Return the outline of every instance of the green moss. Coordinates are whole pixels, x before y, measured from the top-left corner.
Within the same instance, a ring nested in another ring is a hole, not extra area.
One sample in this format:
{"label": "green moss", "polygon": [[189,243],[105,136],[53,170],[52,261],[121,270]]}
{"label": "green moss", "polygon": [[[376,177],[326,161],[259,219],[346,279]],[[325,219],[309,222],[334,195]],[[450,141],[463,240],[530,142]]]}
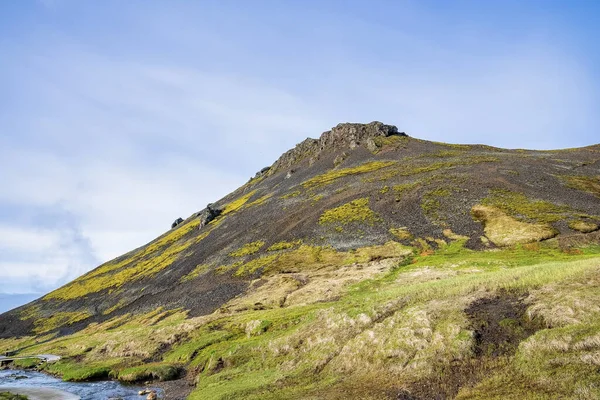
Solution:
{"label": "green moss", "polygon": [[407,228],[403,227],[401,228],[391,228],[390,227],[389,232],[396,237],[401,240],[411,240],[413,239],[413,235],[409,232]]}
{"label": "green moss", "polygon": [[267,251],[278,251],[290,249],[298,246],[302,244],[302,240],[295,240],[297,241],[286,242],[288,241],[283,241],[275,243],[268,248]]}
{"label": "green moss", "polygon": [[567,182],[568,186],[572,188],[590,193],[596,196],[596,197],[600,197],[600,176],[593,177],[587,176],[566,176],[562,178]]}
{"label": "green moss", "polygon": [[240,266],[234,274],[236,276],[240,276],[249,275],[261,268],[267,267],[277,259],[278,255],[273,253],[272,255],[268,255],[262,256],[248,262],[247,262]]}
{"label": "green moss", "polygon": [[578,220],[574,220],[569,223],[569,228],[583,233],[587,233],[592,232],[599,229],[599,225],[596,223],[589,221]]}
{"label": "green moss", "polygon": [[419,186],[419,182],[413,182],[409,183],[401,184],[393,186],[393,189],[395,193],[399,198],[404,194],[414,189]]}
{"label": "green moss", "polygon": [[238,268],[244,264],[244,261],[240,261],[242,260],[226,265],[222,265],[216,268],[215,271],[216,273],[221,274],[225,273],[234,269]]}
{"label": "green moss", "polygon": [[352,175],[364,174],[393,166],[398,163],[391,161],[374,161],[354,167],[339,169],[335,170],[331,170],[326,173],[314,177],[302,183],[305,188],[314,188],[328,185],[341,178]]}
{"label": "green moss", "polygon": [[361,198],[344,204],[338,207],[326,211],[320,216],[319,223],[324,225],[329,224],[345,225],[356,222],[363,223],[367,223],[371,225],[381,220],[369,207],[369,198]]}
{"label": "green moss", "polygon": [[272,194],[267,194],[245,205],[245,208],[249,208],[249,207],[261,205],[271,198],[272,196]]}
{"label": "green moss", "polygon": [[247,243],[237,250],[230,253],[229,254],[230,256],[235,257],[241,257],[254,254],[260,250],[265,244],[265,242],[263,241],[254,241],[256,242]]}
{"label": "green moss", "polygon": [[398,163],[397,168],[382,170],[384,171],[377,172],[364,179],[365,182],[385,181],[398,176],[409,176],[442,170],[452,169],[458,166],[469,165],[473,165],[481,163],[500,162],[499,158],[491,156],[471,156],[467,157],[462,157],[452,161],[445,161],[430,163],[415,162],[414,160],[406,160],[402,163]]}
{"label": "green moss", "polygon": [[571,214],[573,210],[567,206],[557,205],[544,200],[530,199],[523,194],[503,189],[492,189],[489,196],[482,200],[482,204],[500,209],[507,214],[518,219],[548,223],[560,221]]}
{"label": "green moss", "polygon": [[203,274],[209,270],[210,266],[206,264],[199,264],[197,267],[188,274],[184,276],[179,281],[184,282],[192,280]]}
{"label": "green moss", "polygon": [[33,368],[37,366],[42,362],[40,359],[36,358],[27,358],[25,359],[18,359],[13,361],[12,366],[21,369],[28,369]]}
{"label": "green moss", "polygon": [[301,191],[297,190],[286,194],[280,197],[282,199],[287,199],[296,197],[301,195]]}
{"label": "green moss", "polygon": [[86,311],[80,311],[78,312],[57,312],[46,318],[41,318],[37,319],[34,323],[35,325],[34,332],[38,334],[46,332],[51,331],[59,327],[72,324],[76,322],[84,320],[90,317],[92,315]]}
{"label": "green moss", "polygon": [[256,190],[253,190],[244,195],[239,197],[236,199],[225,205],[223,209],[222,214],[224,216],[228,214],[233,213],[241,209],[249,200],[256,192]]}
{"label": "green moss", "polygon": [[177,379],[180,375],[182,371],[181,366],[176,364],[162,363],[149,363],[142,365],[123,369],[111,374],[112,377],[116,378],[120,381],[130,383],[149,381],[168,381]]}
{"label": "green moss", "polygon": [[63,380],[68,381],[78,382],[94,380],[106,379],[108,378],[114,364],[110,362],[91,362],[84,364],[77,363],[72,360],[65,359],[55,363],[47,364],[44,370],[50,373],[61,376]]}

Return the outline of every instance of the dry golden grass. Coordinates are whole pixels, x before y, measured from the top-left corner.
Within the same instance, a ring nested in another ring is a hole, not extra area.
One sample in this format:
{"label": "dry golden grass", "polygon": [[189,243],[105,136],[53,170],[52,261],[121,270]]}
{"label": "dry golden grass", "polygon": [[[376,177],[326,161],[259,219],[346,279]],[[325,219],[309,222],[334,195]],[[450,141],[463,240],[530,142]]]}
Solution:
{"label": "dry golden grass", "polygon": [[508,246],[539,241],[551,238],[559,234],[553,227],[547,224],[537,223],[528,223],[519,221],[494,207],[481,205],[477,205],[472,208],[472,214],[476,220],[483,222],[485,227],[484,230],[487,238],[497,246]]}

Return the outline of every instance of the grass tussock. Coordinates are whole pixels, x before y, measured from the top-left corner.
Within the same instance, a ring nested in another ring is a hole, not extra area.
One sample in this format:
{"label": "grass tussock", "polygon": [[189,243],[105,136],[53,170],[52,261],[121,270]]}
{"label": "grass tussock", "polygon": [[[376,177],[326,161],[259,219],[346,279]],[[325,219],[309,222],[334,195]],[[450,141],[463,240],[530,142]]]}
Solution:
{"label": "grass tussock", "polygon": [[576,221],[572,221],[568,224],[570,229],[578,231],[582,233],[589,233],[595,231],[599,229],[599,225],[596,223],[588,221],[578,220],[574,220]]}
{"label": "grass tussock", "polygon": [[126,368],[111,374],[112,377],[117,379],[122,382],[132,383],[150,381],[168,381],[177,379],[180,375],[182,371],[181,366],[176,364],[162,363],[149,363],[143,365]]}

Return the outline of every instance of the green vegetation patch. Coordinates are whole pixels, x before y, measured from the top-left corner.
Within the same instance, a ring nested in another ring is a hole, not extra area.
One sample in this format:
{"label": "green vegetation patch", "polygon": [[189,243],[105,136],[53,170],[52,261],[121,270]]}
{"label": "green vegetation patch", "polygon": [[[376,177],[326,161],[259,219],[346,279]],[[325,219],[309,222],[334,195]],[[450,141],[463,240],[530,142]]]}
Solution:
{"label": "green vegetation patch", "polygon": [[454,168],[458,166],[479,164],[480,163],[500,162],[499,158],[491,156],[471,156],[467,157],[457,158],[456,160],[448,161],[443,161],[423,164],[406,160],[402,163],[398,163],[396,168],[383,170],[374,174],[364,179],[365,182],[385,181],[398,176],[410,176],[434,171]]}
{"label": "green vegetation patch", "polygon": [[24,359],[18,359],[13,361],[12,363],[13,367],[15,367],[21,369],[28,369],[33,368],[37,366],[42,362],[40,359],[36,358],[26,358]]}
{"label": "green vegetation patch", "polygon": [[600,176],[593,177],[585,176],[566,176],[562,178],[567,181],[567,186],[572,188],[590,193],[596,196],[596,197],[600,197]]}
{"label": "green vegetation patch", "polygon": [[319,223],[324,225],[331,224],[345,225],[355,222],[367,223],[371,225],[381,220],[374,211],[369,208],[369,198],[361,198],[344,204],[338,207],[326,211],[320,216]]}
{"label": "green vegetation patch", "polygon": [[302,183],[303,187],[311,189],[328,185],[341,178],[352,175],[364,174],[393,166],[398,164],[397,162],[391,161],[373,161],[375,162],[370,162],[354,167],[339,169],[335,169],[314,177]]}
{"label": "green vegetation patch", "polygon": [[204,264],[200,264],[193,269],[190,273],[184,276],[179,280],[182,282],[186,282],[194,279],[198,277],[206,272],[210,269],[210,265]]}
{"label": "green vegetation patch", "polygon": [[138,366],[136,366],[123,369],[115,373],[111,373],[111,376],[123,382],[131,383],[149,381],[163,381],[176,380],[180,375],[182,371],[181,365],[165,363],[148,363]]}
{"label": "green vegetation patch", "polygon": [[35,325],[34,332],[38,334],[46,332],[51,331],[59,327],[72,324],[76,322],[84,320],[90,317],[91,313],[84,311],[80,311],[76,312],[57,312],[47,318],[40,318],[35,321],[34,324]]}
{"label": "green vegetation patch", "polygon": [[241,196],[224,206],[222,213],[223,216],[237,211],[241,209],[250,199],[256,192],[256,190],[253,190],[242,196]]}
{"label": "green vegetation patch", "polygon": [[595,231],[599,229],[599,225],[595,223],[588,221],[578,220],[574,220],[569,223],[569,228],[583,233],[587,233]]}
{"label": "green vegetation patch", "polygon": [[80,382],[94,380],[108,379],[114,363],[106,362],[88,362],[84,364],[77,363],[72,360],[66,359],[55,363],[47,364],[44,370],[50,373],[61,376],[64,381]]}
{"label": "green vegetation patch", "polygon": [[484,223],[484,231],[488,239],[498,246],[511,246],[517,244],[531,243],[551,238],[557,235],[558,231],[548,224],[540,223],[528,223],[517,220],[509,216],[499,209],[492,207],[479,205],[472,208],[472,214],[475,219]]}
{"label": "green vegetation patch", "polygon": [[400,228],[391,228],[390,227],[389,232],[397,238],[401,240],[411,240],[413,239],[413,235],[409,232],[407,228],[403,227]]}
{"label": "green vegetation patch", "polygon": [[267,251],[278,251],[290,249],[301,245],[302,244],[302,240],[298,240],[294,241],[283,241],[275,243],[268,248]]}
{"label": "green vegetation patch", "polygon": [[268,255],[262,256],[248,262],[247,262],[240,266],[234,274],[236,276],[240,276],[249,275],[253,273],[259,269],[266,267],[276,260],[278,256],[277,254]]}
{"label": "green vegetation patch", "polygon": [[494,207],[515,218],[546,223],[550,223],[560,221],[570,214],[573,210],[567,206],[561,206],[542,200],[532,200],[523,194],[503,189],[492,189],[489,196],[482,200],[482,204],[486,206]]}
{"label": "green vegetation patch", "polygon": [[247,243],[237,250],[230,253],[229,254],[230,256],[235,257],[241,257],[254,254],[258,252],[265,244],[265,242],[263,241],[254,241],[256,242]]}

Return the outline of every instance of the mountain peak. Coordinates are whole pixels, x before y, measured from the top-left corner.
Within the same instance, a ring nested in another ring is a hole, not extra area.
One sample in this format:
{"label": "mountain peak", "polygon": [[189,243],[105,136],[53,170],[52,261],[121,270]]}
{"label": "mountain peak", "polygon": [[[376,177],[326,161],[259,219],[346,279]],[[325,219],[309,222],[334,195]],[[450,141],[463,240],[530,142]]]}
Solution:
{"label": "mountain peak", "polygon": [[374,138],[379,138],[393,136],[409,136],[403,132],[399,132],[397,127],[393,125],[388,125],[378,121],[374,121],[369,123],[340,123],[328,131],[322,133],[319,139],[308,138],[300,143],[294,148],[283,154],[273,165],[271,169],[271,174],[282,168],[288,168],[297,163],[307,158],[312,159],[317,158],[323,152],[334,152],[338,150],[349,149],[353,149],[364,143],[368,147],[372,146]]}

